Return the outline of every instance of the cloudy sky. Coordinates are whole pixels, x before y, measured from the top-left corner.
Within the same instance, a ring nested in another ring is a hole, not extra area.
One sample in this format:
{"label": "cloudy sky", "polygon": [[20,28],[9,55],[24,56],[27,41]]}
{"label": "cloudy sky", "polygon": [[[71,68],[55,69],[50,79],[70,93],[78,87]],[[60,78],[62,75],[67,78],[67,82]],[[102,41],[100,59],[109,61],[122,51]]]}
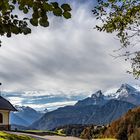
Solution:
{"label": "cloudy sky", "polygon": [[93,90],[101,89],[105,90],[112,87],[118,87],[123,83],[138,84],[138,81],[136,80],[130,75],[125,72],[130,69],[130,64],[124,61],[123,58],[114,59],[111,55],[118,55],[112,51],[120,48],[119,42],[114,35],[110,34],[102,33],[96,31],[93,28],[97,22],[92,13],[90,8],[95,6],[87,0],[85,3],[76,2],[72,2],[71,5],[73,10],[71,19],[67,20],[61,19],[63,18],[50,17],[50,23],[51,23],[49,28],[41,28],[43,27],[32,28],[32,34],[25,36],[21,35],[17,36],[14,36],[10,39],[2,37],[2,48],[0,48],[0,79],[3,84],[2,87],[3,90],[21,91],[28,90],[46,90],[50,89],[61,90],[76,90],[74,89]]}

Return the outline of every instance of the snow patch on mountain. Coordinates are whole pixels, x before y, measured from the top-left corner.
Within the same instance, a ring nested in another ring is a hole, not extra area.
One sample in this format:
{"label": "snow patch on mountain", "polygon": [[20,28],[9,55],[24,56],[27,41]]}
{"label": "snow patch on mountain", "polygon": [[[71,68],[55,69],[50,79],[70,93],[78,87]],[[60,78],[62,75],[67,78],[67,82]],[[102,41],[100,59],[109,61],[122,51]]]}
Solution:
{"label": "snow patch on mountain", "polygon": [[107,91],[103,93],[105,97],[106,95],[106,98],[111,99],[118,99],[122,97],[127,97],[132,94],[135,95],[140,95],[140,90],[139,92],[138,88],[136,88],[128,84],[122,84],[120,88],[118,89],[119,88],[114,88]]}

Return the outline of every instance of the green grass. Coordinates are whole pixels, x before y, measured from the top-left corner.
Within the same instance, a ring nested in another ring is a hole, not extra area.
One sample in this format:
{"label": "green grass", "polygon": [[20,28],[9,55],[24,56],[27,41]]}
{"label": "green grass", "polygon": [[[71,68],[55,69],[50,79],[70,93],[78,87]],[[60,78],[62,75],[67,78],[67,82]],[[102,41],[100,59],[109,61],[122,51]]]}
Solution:
{"label": "green grass", "polygon": [[27,136],[21,135],[10,134],[5,132],[0,131],[0,140],[36,140],[32,138]]}
{"label": "green grass", "polygon": [[61,135],[65,136],[64,132],[63,134],[63,129],[59,129],[59,131],[58,129],[56,133],[59,135]]}
{"label": "green grass", "polygon": [[23,132],[47,132],[49,131],[41,130],[26,130]]}
{"label": "green grass", "polygon": [[46,135],[54,135],[65,136],[65,133],[64,135],[61,128],[60,130],[56,131],[42,130],[26,130],[22,132],[32,133],[36,133],[40,134],[45,132],[46,133],[48,134]]}

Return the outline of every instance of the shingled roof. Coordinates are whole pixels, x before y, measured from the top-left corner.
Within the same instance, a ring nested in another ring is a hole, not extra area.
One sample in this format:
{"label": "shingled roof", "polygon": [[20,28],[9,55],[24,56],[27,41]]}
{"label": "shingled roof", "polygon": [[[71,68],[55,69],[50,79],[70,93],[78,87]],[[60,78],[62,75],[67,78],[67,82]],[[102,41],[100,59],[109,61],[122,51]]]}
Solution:
{"label": "shingled roof", "polygon": [[0,96],[0,110],[4,110],[17,111],[11,103],[4,98]]}

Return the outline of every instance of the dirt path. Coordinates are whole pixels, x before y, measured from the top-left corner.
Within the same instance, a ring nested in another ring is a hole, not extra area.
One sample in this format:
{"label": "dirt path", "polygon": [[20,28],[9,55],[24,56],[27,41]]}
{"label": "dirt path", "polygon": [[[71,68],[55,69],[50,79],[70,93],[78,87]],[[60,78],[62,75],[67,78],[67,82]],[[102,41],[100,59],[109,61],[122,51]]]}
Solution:
{"label": "dirt path", "polygon": [[29,136],[35,139],[36,140],[49,140],[46,138],[44,138],[41,136],[30,134],[24,133],[14,132],[6,131],[6,133],[14,134],[18,135],[22,135]]}
{"label": "dirt path", "polygon": [[45,136],[41,136],[30,134],[25,133],[13,132],[6,132],[9,133],[19,135],[24,135],[29,136],[36,139],[37,140],[83,140],[75,137],[69,137],[55,136],[51,136],[47,135]]}
{"label": "dirt path", "polygon": [[42,137],[47,139],[45,140],[83,140],[75,137],[68,137],[54,136],[44,136]]}

